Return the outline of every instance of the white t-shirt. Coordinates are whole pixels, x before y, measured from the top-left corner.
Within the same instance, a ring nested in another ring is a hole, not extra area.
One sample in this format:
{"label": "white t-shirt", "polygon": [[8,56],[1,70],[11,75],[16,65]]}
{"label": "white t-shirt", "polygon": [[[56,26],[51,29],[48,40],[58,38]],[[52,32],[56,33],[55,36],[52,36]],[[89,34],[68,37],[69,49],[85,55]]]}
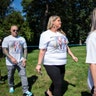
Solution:
{"label": "white t-shirt", "polygon": [[86,52],[87,50],[86,59],[86,63],[95,63],[96,65],[96,31],[92,31],[94,32],[91,32],[87,38],[86,43]]}
{"label": "white t-shirt", "polygon": [[[91,32],[87,38],[86,43],[86,52],[87,50],[86,59],[86,63],[91,64],[91,63],[96,64],[96,30],[92,32]],[[91,74],[90,69],[88,69],[88,76],[87,80],[90,91],[91,90],[94,84],[93,83],[92,75]]]}
{"label": "white t-shirt", "polygon": [[55,33],[50,30],[46,30],[48,31],[43,32],[40,37],[39,45],[39,49],[46,49],[47,50],[44,57],[43,62],[44,65],[62,65],[66,64],[67,58],[67,47],[68,41],[66,37],[67,36],[65,36],[59,32],[57,32]]}
{"label": "white t-shirt", "polygon": [[[12,35],[8,35],[10,36],[5,37],[2,43],[2,48],[8,48],[9,54],[14,57],[17,61],[18,63],[21,62],[21,61],[23,57],[23,48],[27,48],[26,40],[22,37],[21,36],[15,37],[12,36]],[[12,66],[13,64],[10,60],[10,59],[6,57],[6,65],[8,65]]]}
{"label": "white t-shirt", "polygon": [[91,90],[94,85],[92,77],[90,70],[89,68],[88,71],[88,76],[87,81],[89,89]]}

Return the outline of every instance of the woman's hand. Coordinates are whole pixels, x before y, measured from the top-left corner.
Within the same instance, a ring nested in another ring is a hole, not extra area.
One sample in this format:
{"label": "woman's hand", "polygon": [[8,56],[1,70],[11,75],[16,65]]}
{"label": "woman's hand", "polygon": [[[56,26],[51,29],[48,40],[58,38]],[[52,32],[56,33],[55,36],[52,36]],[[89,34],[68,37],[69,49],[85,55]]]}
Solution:
{"label": "woman's hand", "polygon": [[41,74],[41,64],[37,64],[36,69],[37,72]]}
{"label": "woman's hand", "polygon": [[73,59],[75,62],[78,62],[78,58],[74,56]]}

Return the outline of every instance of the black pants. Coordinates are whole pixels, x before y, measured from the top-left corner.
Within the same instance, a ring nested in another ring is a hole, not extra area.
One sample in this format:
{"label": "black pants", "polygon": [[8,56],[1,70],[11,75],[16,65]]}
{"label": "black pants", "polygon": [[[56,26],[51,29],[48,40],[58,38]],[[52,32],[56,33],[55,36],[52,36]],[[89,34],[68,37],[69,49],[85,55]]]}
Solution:
{"label": "black pants", "polygon": [[57,66],[44,65],[45,68],[48,74],[52,81],[52,82],[49,89],[52,93],[53,91],[54,96],[62,96],[62,86],[65,72],[65,65]]}

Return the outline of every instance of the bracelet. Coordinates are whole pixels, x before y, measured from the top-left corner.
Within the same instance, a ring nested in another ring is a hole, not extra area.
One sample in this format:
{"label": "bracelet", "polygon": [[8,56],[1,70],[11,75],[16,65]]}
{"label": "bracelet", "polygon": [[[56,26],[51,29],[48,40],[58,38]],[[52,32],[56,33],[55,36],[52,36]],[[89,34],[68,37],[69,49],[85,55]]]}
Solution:
{"label": "bracelet", "polygon": [[41,64],[36,64],[39,65],[41,66]]}

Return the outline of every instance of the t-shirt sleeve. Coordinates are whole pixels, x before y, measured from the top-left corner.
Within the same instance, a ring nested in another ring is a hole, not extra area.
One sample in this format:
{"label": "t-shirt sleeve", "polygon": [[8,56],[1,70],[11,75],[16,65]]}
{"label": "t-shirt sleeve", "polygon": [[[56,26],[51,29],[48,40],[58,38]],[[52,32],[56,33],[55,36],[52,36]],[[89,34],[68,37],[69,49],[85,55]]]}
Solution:
{"label": "t-shirt sleeve", "polygon": [[68,39],[65,35],[64,37],[67,45],[69,43]]}
{"label": "t-shirt sleeve", "polygon": [[95,43],[96,39],[95,37],[91,37],[90,39],[89,37],[86,43],[87,45],[87,52],[86,63],[96,63],[96,53],[95,55],[96,49],[96,41]]}
{"label": "t-shirt sleeve", "polygon": [[39,49],[46,49],[48,44],[48,39],[46,35],[47,34],[41,34],[40,36],[39,45]]}
{"label": "t-shirt sleeve", "polygon": [[8,39],[6,38],[4,38],[2,44],[2,48],[5,48],[3,47],[8,48]]}
{"label": "t-shirt sleeve", "polygon": [[23,37],[24,41],[23,47],[26,48],[27,48],[27,43],[25,39]]}

